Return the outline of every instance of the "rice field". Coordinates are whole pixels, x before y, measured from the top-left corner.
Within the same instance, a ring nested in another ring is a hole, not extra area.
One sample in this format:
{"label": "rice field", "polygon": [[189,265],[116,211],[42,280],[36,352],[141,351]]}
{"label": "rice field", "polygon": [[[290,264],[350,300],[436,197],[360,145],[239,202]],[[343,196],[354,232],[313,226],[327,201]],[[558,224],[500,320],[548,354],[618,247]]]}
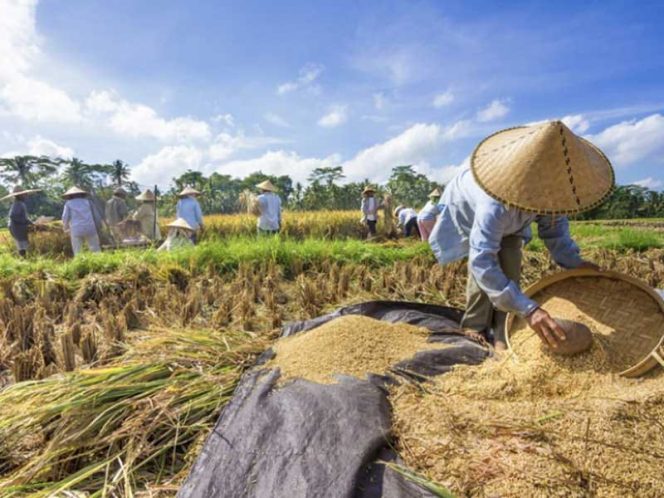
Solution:
{"label": "rice field", "polygon": [[[366,243],[357,212],[290,214],[281,237],[255,237],[253,218],[242,215],[207,218],[205,239],[199,246],[173,253],[131,250],[118,250],[69,258],[44,251],[25,260],[15,259],[7,249],[0,256],[0,496],[73,496],[64,493],[81,492],[88,496],[174,496],[197,452],[242,374],[276,337],[283,322],[313,317],[342,305],[373,299],[418,301],[463,307],[466,275],[465,263],[437,266],[426,244],[396,239]],[[664,287],[664,251],[660,234],[638,228],[579,223],[572,225],[586,256],[606,268],[631,274],[656,287]],[[524,257],[523,286],[556,270],[537,238]],[[35,245],[50,243],[38,237],[53,237],[37,233]]]}

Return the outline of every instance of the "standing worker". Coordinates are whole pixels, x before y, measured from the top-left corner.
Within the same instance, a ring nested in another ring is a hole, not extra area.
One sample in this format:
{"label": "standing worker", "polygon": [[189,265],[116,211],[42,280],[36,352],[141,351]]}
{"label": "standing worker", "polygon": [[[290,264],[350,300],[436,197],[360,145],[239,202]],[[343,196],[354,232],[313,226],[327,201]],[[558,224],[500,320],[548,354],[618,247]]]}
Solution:
{"label": "standing worker", "polygon": [[10,233],[15,242],[20,257],[26,257],[28,246],[28,236],[29,228],[33,223],[29,220],[27,209],[25,202],[28,194],[40,191],[42,189],[37,189],[25,190],[18,186],[15,186],[10,194],[4,197],[0,200],[4,200],[12,198],[13,202],[10,209],[8,217],[8,225]]}
{"label": "standing worker", "polygon": [[146,237],[152,241],[156,241],[161,239],[161,235],[156,210],[156,198],[154,194],[150,189],[147,189],[135,198],[135,199],[140,202],[139,206],[132,216],[133,220],[140,222],[141,227],[141,231]]}
{"label": "standing worker", "polygon": [[88,246],[91,252],[100,252],[100,244],[97,226],[98,226],[101,217],[91,201],[88,197],[88,193],[78,187],[74,186],[64,193],[62,197],[66,200],[62,216],[62,220],[64,231],[70,234],[71,243],[74,257],[82,250],[84,241]]}
{"label": "standing worker", "polygon": [[261,192],[257,198],[260,215],[257,221],[258,232],[264,234],[276,234],[280,231],[281,225],[281,199],[276,193],[277,189],[269,179],[260,183],[256,186]]}
{"label": "standing worker", "polygon": [[177,195],[180,197],[176,207],[176,217],[185,220],[192,229],[191,235],[191,239],[194,244],[197,242],[197,235],[203,228],[203,217],[202,210],[196,197],[202,194],[200,192],[190,187],[186,187]]}
{"label": "standing worker", "polygon": [[112,197],[107,201],[105,209],[106,219],[108,225],[115,241],[117,243],[122,241],[125,235],[119,224],[127,219],[128,213],[128,209],[125,200],[127,194],[122,187],[119,187],[114,190]]}
{"label": "standing worker", "polygon": [[422,241],[427,241],[436,221],[437,217],[440,213],[439,201],[441,196],[441,192],[439,188],[435,188],[429,195],[429,200],[419,213],[418,212],[417,221],[418,227]]}
{"label": "standing worker", "polygon": [[600,205],[614,188],[614,173],[609,161],[601,151],[589,142],[577,136],[562,122],[554,121],[537,125],[512,128],[493,134],[480,143],[472,154],[470,168],[459,173],[446,187],[441,200],[442,211],[429,240],[434,253],[442,265],[468,256],[467,306],[461,325],[476,333],[487,335],[493,330],[496,350],[504,350],[506,346],[504,331],[505,312],[512,312],[524,318],[545,344],[554,349],[565,339],[565,333],[549,314],[521,292],[519,285],[523,244],[531,239],[531,223],[537,223],[539,236],[558,265],[564,268],[582,268],[599,269],[596,265],[581,258],[579,249],[570,236],[568,218],[562,214],[580,213]]}
{"label": "standing worker", "polygon": [[394,214],[398,221],[398,225],[402,228],[404,237],[409,237],[413,235],[419,238],[420,234],[417,221],[417,212],[413,209],[400,205],[395,209]]}
{"label": "standing worker", "polygon": [[377,232],[376,228],[378,216],[377,215],[380,204],[375,197],[375,189],[370,186],[366,186],[363,191],[361,205],[362,217],[361,221],[367,225],[368,231],[368,238],[370,239],[376,236]]}

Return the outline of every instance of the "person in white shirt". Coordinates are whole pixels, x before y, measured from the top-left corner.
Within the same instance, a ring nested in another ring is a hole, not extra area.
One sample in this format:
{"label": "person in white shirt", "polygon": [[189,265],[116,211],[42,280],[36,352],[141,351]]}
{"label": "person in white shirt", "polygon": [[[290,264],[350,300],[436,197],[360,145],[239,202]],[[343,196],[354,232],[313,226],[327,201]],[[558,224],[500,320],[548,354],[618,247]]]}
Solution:
{"label": "person in white shirt", "polygon": [[62,220],[64,231],[70,233],[71,245],[75,257],[82,249],[85,242],[91,252],[98,252],[101,250],[97,226],[101,218],[100,214],[96,212],[96,208],[87,196],[87,192],[77,187],[72,187],[62,195],[66,200],[62,216]]}
{"label": "person in white shirt", "polygon": [[429,200],[418,214],[417,221],[420,234],[422,241],[428,241],[429,236],[435,224],[437,216],[440,214],[440,209],[439,202],[441,195],[441,191],[436,187],[429,195]]}
{"label": "person in white shirt", "polygon": [[400,205],[395,209],[394,214],[398,221],[398,225],[402,228],[404,237],[408,237],[414,235],[420,238],[420,235],[417,222],[417,212],[413,209]]}
{"label": "person in white shirt", "polygon": [[197,233],[203,229],[203,216],[201,206],[196,198],[202,193],[190,187],[185,187],[178,195],[180,198],[176,206],[176,216],[185,220],[194,230],[191,235],[191,239],[194,244],[197,242]]}
{"label": "person in white shirt", "polygon": [[169,251],[185,247],[194,246],[191,237],[194,232],[193,228],[183,218],[179,218],[167,225],[169,229],[168,235],[165,241],[158,249],[158,251]]}
{"label": "person in white shirt", "polygon": [[377,214],[380,204],[375,197],[375,189],[370,186],[366,186],[362,193],[363,197],[361,202],[362,220],[361,218],[362,223],[366,224],[368,229],[368,238],[373,238],[377,234],[376,227],[377,221],[378,219]]}
{"label": "person in white shirt", "polygon": [[257,198],[260,214],[257,221],[257,229],[260,234],[276,234],[280,231],[281,225],[281,198],[276,193],[277,189],[269,180],[259,183],[256,187],[262,192]]}

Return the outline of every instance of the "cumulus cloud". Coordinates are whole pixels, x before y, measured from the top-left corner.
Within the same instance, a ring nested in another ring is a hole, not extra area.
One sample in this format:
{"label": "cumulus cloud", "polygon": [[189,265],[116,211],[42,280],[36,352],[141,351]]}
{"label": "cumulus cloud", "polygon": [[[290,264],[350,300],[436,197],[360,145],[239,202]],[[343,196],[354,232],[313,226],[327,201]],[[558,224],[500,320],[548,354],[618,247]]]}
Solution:
{"label": "cumulus cloud", "polygon": [[487,122],[496,120],[501,118],[505,116],[509,113],[509,108],[505,100],[495,99],[486,107],[477,112],[476,118],[480,122]]}
{"label": "cumulus cloud", "polygon": [[664,156],[664,117],[660,114],[653,114],[639,120],[624,121],[609,127],[597,134],[587,136],[589,140],[603,150],[614,164],[618,166],[629,166],[643,160],[648,160],[661,163]]}
{"label": "cumulus cloud", "polygon": [[74,151],[72,148],[58,144],[51,140],[42,137],[38,135],[27,142],[28,152],[29,155],[39,156],[60,157],[58,158],[68,159],[74,157]]}
{"label": "cumulus cloud", "polygon": [[589,129],[590,125],[589,120],[579,113],[578,115],[570,115],[564,116],[561,120],[564,124],[574,132],[579,134],[584,133]]}
{"label": "cumulus cloud", "polygon": [[235,120],[233,115],[229,113],[219,114],[211,118],[212,122],[224,125],[231,128],[235,126]]}
{"label": "cumulus cloud", "polygon": [[34,60],[39,54],[38,40],[35,23],[35,12],[37,0],[25,0],[21,1],[11,0],[0,0],[0,47],[0,81],[14,74],[23,74],[27,72]]}
{"label": "cumulus cloud", "polygon": [[198,170],[202,169],[204,158],[204,154],[202,150],[192,146],[180,145],[174,146],[167,146],[155,153],[147,156],[136,166],[132,170],[132,179],[144,186],[159,185],[163,187],[167,185],[173,177],[177,176],[189,169]]}
{"label": "cumulus cloud", "polygon": [[263,114],[263,118],[269,123],[273,125],[286,128],[290,127],[290,123],[283,118],[277,114],[270,112]]}
{"label": "cumulus cloud", "polygon": [[328,113],[322,116],[318,121],[318,125],[322,127],[332,128],[339,126],[347,121],[348,116],[347,111],[347,106],[343,105],[335,105],[330,108]]}
{"label": "cumulus cloud", "polygon": [[454,100],[454,95],[450,90],[436,95],[433,100],[432,105],[436,108],[442,108],[451,104]]}
{"label": "cumulus cloud", "polygon": [[663,181],[652,177],[647,177],[647,178],[633,182],[634,185],[636,185],[647,188],[651,190],[661,190],[664,185]]}
{"label": "cumulus cloud", "polygon": [[316,92],[320,89],[314,84],[324,70],[324,66],[317,64],[308,64],[300,69],[298,79],[280,84],[277,88],[276,93],[279,95],[283,95],[302,89],[308,89]]}
{"label": "cumulus cloud", "polygon": [[254,149],[260,148],[275,144],[283,143],[283,140],[276,138],[262,135],[256,136],[246,136],[242,130],[236,134],[225,133],[220,133],[209,147],[208,151],[208,155],[211,160],[224,160],[229,158],[237,152],[241,150]]}

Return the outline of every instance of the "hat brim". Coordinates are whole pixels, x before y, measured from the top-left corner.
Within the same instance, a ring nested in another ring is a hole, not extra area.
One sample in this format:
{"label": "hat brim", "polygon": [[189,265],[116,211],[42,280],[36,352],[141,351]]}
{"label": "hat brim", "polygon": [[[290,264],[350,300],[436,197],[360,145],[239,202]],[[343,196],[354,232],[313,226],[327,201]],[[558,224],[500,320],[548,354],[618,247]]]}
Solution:
{"label": "hat brim", "polygon": [[43,189],[28,189],[26,190],[17,192],[13,192],[1,198],[0,197],[0,201],[1,201],[5,200],[24,195],[28,195],[34,193],[43,191]]}

